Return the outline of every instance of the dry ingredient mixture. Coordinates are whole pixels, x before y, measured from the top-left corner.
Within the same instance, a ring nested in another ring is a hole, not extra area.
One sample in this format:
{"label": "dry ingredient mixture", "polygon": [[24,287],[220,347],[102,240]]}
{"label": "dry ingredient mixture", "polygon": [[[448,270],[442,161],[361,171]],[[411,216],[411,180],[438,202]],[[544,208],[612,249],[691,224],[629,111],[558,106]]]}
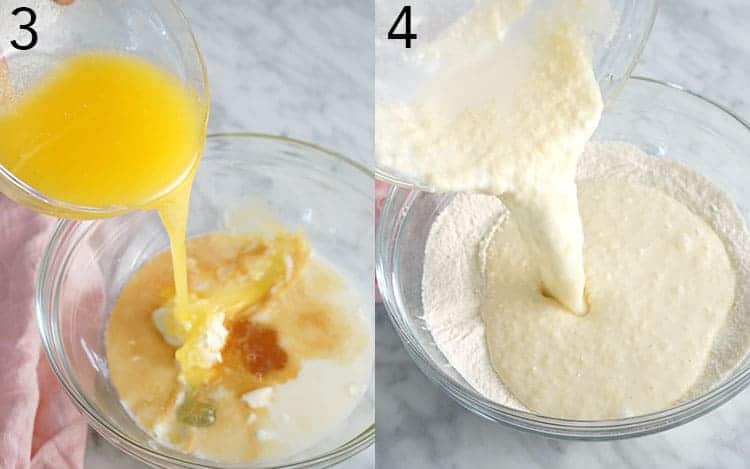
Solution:
{"label": "dry ingredient mixture", "polygon": [[441,351],[472,386],[494,401],[550,416],[578,419],[614,418],[662,410],[710,385],[732,368],[747,349],[742,333],[750,331],[742,317],[746,279],[747,232],[732,202],[704,179],[680,166],[648,157],[634,147],[615,143],[587,144],[602,113],[602,101],[593,73],[587,36],[569,14],[595,2],[561,2],[547,14],[523,22],[524,37],[513,36],[514,23],[524,14],[529,2],[487,1],[449,28],[448,37],[433,42],[435,57],[456,37],[481,37],[475,52],[443,69],[414,101],[378,105],[376,112],[376,154],[381,164],[442,191],[465,191],[474,195],[457,195],[434,223],[426,247],[423,280],[424,319]]}

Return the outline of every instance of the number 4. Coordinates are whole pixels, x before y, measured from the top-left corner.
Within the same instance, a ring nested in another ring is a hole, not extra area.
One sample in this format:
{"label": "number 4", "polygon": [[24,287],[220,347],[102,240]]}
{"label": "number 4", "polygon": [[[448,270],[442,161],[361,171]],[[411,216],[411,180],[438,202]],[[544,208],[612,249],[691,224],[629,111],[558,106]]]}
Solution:
{"label": "number 4", "polygon": [[[388,33],[388,39],[405,39],[405,48],[411,48],[411,40],[416,40],[418,36],[416,33],[412,33],[411,28],[411,6],[407,5],[402,9]],[[396,30],[400,22],[405,18],[405,28],[404,33],[397,33]]]}

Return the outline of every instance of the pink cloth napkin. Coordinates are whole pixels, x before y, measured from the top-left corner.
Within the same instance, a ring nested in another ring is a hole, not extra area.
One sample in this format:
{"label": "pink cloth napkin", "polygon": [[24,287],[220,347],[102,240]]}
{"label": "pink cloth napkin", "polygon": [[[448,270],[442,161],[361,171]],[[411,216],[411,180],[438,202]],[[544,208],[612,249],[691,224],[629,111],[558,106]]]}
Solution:
{"label": "pink cloth napkin", "polygon": [[35,322],[33,293],[37,268],[55,222],[53,218],[37,214],[13,203],[0,194],[0,469],[81,469],[83,465],[86,437],[86,425],[84,419],[65,394],[53,374],[42,350]]}

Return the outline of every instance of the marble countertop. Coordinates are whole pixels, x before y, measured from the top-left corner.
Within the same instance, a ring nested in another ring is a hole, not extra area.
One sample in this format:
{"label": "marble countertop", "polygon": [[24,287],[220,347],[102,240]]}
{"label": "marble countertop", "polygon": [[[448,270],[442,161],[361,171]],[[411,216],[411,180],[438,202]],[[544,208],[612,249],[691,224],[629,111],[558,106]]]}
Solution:
{"label": "marble countertop", "polygon": [[[370,1],[324,0],[180,0],[185,12],[191,22],[207,64],[212,100],[209,132],[250,131],[283,135],[309,141],[354,158],[370,166],[372,162],[373,38],[373,7]],[[139,469],[147,467],[125,455],[91,432],[86,455],[86,469]],[[368,469],[374,467],[374,449],[370,448],[337,467],[348,469]]]}
{"label": "marble countertop", "polygon": [[[377,328],[377,461],[379,467],[390,468],[577,468],[737,468],[750,468],[750,389],[745,391],[720,408],[703,417],[678,428],[656,435],[615,442],[574,442],[549,439],[517,431],[485,420],[466,411],[430,382],[409,358],[380,306]],[[682,84],[732,109],[750,121],[750,101],[747,96],[747,78],[750,73],[750,44],[745,40],[750,17],[747,0],[725,0],[714,2],[699,0],[663,0],[653,34],[635,73]]]}

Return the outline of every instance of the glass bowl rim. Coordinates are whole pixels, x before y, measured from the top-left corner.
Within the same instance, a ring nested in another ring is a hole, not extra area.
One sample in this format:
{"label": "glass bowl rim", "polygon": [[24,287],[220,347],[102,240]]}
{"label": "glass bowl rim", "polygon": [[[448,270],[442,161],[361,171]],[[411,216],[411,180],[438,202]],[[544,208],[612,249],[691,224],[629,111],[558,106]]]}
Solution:
{"label": "glass bowl rim", "polygon": [[[38,204],[41,200],[41,207],[47,206],[54,210],[97,218],[115,216],[127,212],[127,208],[119,206],[101,207],[91,207],[67,202],[50,197],[35,189],[17,177],[0,163],[0,181],[5,181],[23,197],[31,200]],[[167,0],[177,14],[190,38],[190,43],[196,55],[200,68],[202,87],[202,91],[205,95],[206,100],[210,102],[210,93],[207,67],[190,22],[177,0]],[[204,132],[207,127],[210,110],[206,107],[202,121]],[[50,210],[46,207],[45,212]]]}
{"label": "glass bowl rim", "polygon": [[[618,419],[598,420],[570,420],[543,416],[505,406],[488,399],[469,386],[464,385],[441,370],[430,358],[404,319],[408,310],[401,298],[401,293],[394,286],[398,276],[392,268],[399,255],[399,241],[403,224],[416,197],[423,192],[393,185],[386,196],[376,232],[376,277],[386,311],[407,352],[423,374],[466,409],[489,420],[508,425],[516,429],[545,436],[563,439],[592,440],[612,440],[640,436],[659,432],[684,424],[709,412],[727,402],[750,384],[750,365],[716,387],[688,401],[658,412]],[[704,105],[719,111],[750,132],[750,124],[730,109],[684,86],[671,82],[643,76],[632,76],[626,83],[646,84],[661,87],[663,91],[676,93],[682,98],[695,98]]]}
{"label": "glass bowl rim", "polygon": [[[88,230],[94,224],[104,221],[100,219],[92,220],[59,220],[45,248],[35,282],[35,317],[43,348],[51,369],[67,395],[95,430],[109,442],[125,453],[147,464],[177,464],[183,467],[199,469],[216,469],[247,468],[249,463],[223,463],[197,462],[166,454],[134,440],[104,420],[71,376],[59,332],[59,319],[58,308],[60,285],[70,260],[70,254],[63,259],[60,274],[51,279],[54,285],[49,285],[46,279],[57,249],[66,243],[65,237],[79,229]],[[299,139],[268,134],[247,132],[225,132],[207,134],[207,144],[227,140],[236,142],[241,141],[270,142],[297,146],[350,167],[374,182],[372,171],[359,162],[341,154]],[[328,467],[348,459],[372,445],[375,439],[375,425],[374,420],[367,428],[340,446],[317,456],[280,465],[261,463],[251,466],[255,469],[299,469],[311,467]],[[44,287],[55,291],[51,313],[45,310]],[[72,242],[77,245],[81,236]]]}

